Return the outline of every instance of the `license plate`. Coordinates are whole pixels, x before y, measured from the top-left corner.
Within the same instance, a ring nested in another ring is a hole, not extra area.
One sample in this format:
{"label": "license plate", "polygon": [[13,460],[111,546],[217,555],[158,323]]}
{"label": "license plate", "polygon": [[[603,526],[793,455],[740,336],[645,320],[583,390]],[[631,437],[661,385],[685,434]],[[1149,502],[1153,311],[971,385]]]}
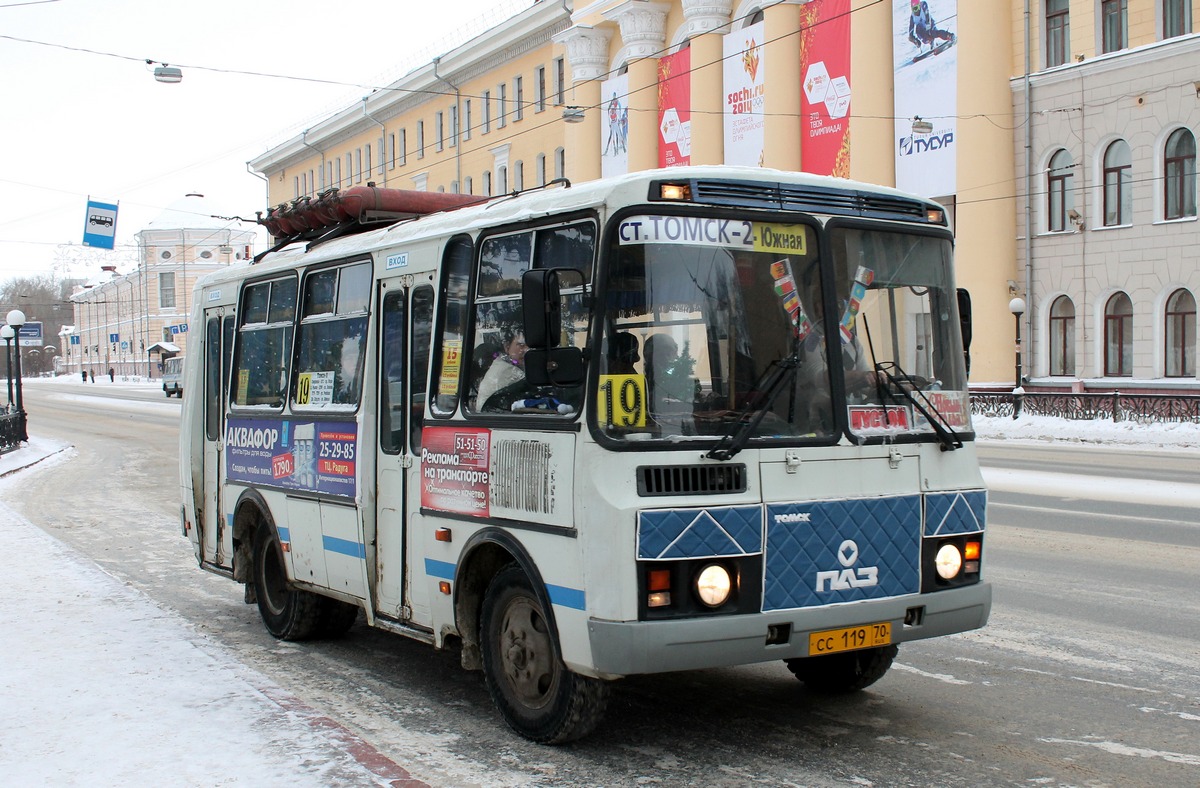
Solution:
{"label": "license plate", "polygon": [[882,622],[846,628],[828,630],[809,634],[809,656],[815,656],[887,645],[891,644],[891,622]]}

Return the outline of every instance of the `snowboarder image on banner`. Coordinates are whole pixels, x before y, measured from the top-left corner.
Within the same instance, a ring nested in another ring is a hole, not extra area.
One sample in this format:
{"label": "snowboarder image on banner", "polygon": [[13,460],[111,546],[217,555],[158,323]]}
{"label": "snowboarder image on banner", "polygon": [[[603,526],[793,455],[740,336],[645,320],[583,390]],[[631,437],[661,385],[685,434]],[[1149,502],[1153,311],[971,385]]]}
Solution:
{"label": "snowboarder image on banner", "polygon": [[919,49],[926,44],[930,45],[929,53],[935,51],[935,42],[939,40],[945,43],[936,46],[937,52],[953,44],[956,38],[954,34],[938,28],[930,12],[928,2],[924,0],[911,0],[911,14],[909,22],[908,40]]}

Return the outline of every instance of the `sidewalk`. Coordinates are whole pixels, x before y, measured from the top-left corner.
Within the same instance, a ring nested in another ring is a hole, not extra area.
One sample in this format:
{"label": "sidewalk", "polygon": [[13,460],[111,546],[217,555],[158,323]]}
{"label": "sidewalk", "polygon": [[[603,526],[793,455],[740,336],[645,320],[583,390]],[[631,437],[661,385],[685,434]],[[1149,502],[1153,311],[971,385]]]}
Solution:
{"label": "sidewalk", "polygon": [[[0,769],[5,788],[32,786],[208,786],[212,785],[295,786],[425,786],[360,738],[235,659],[218,644],[197,633],[178,615],[162,608],[0,502],[0,574],[5,580],[0,610]],[[55,462],[70,455],[71,448],[35,438],[21,448],[0,457],[0,485],[20,484],[20,471],[40,462]]]}

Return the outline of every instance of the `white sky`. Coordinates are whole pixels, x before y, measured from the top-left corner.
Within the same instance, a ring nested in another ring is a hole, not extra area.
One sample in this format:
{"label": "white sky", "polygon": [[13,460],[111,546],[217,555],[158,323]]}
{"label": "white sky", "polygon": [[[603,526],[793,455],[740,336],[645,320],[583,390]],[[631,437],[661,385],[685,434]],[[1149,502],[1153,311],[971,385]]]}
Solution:
{"label": "white sky", "polygon": [[[87,197],[120,203],[116,245],[132,245],[134,234],[187,192],[203,192],[220,215],[250,217],[266,207],[265,182],[247,171],[246,162],[322,119],[532,4],[532,0],[402,0],[393,3],[379,0],[251,0],[0,0],[0,278],[48,274],[58,257],[91,258],[81,247]],[[181,84],[157,84],[145,59],[183,68]],[[95,259],[58,275],[92,276],[99,272]],[[340,85],[221,71],[258,73],[345,83]],[[59,245],[75,244],[66,255]]]}

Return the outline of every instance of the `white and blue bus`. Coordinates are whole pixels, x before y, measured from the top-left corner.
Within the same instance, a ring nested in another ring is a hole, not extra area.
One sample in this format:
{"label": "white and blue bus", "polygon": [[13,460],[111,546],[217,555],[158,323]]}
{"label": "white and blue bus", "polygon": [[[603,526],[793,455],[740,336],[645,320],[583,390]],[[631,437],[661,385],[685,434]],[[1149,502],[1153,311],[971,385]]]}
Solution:
{"label": "white and blue bus", "polygon": [[759,168],[693,167],[644,172],[572,186],[564,183],[490,199],[360,188],[274,208],[264,219],[278,243],[254,262],[208,275],[196,287],[181,442],[182,526],[202,567],[240,582],[273,636],[291,641],[341,634],[357,621],[460,652],[464,668],[481,670],[504,721],[534,742],[556,743],[583,737],[600,721],[612,681],[623,676],[781,660],[806,685],[830,693],[859,690],[885,675],[902,642],[963,632],[986,624],[992,592],[982,573],[986,502],[971,427],[959,292],[955,288],[951,233],[942,206],[891,189]]}

